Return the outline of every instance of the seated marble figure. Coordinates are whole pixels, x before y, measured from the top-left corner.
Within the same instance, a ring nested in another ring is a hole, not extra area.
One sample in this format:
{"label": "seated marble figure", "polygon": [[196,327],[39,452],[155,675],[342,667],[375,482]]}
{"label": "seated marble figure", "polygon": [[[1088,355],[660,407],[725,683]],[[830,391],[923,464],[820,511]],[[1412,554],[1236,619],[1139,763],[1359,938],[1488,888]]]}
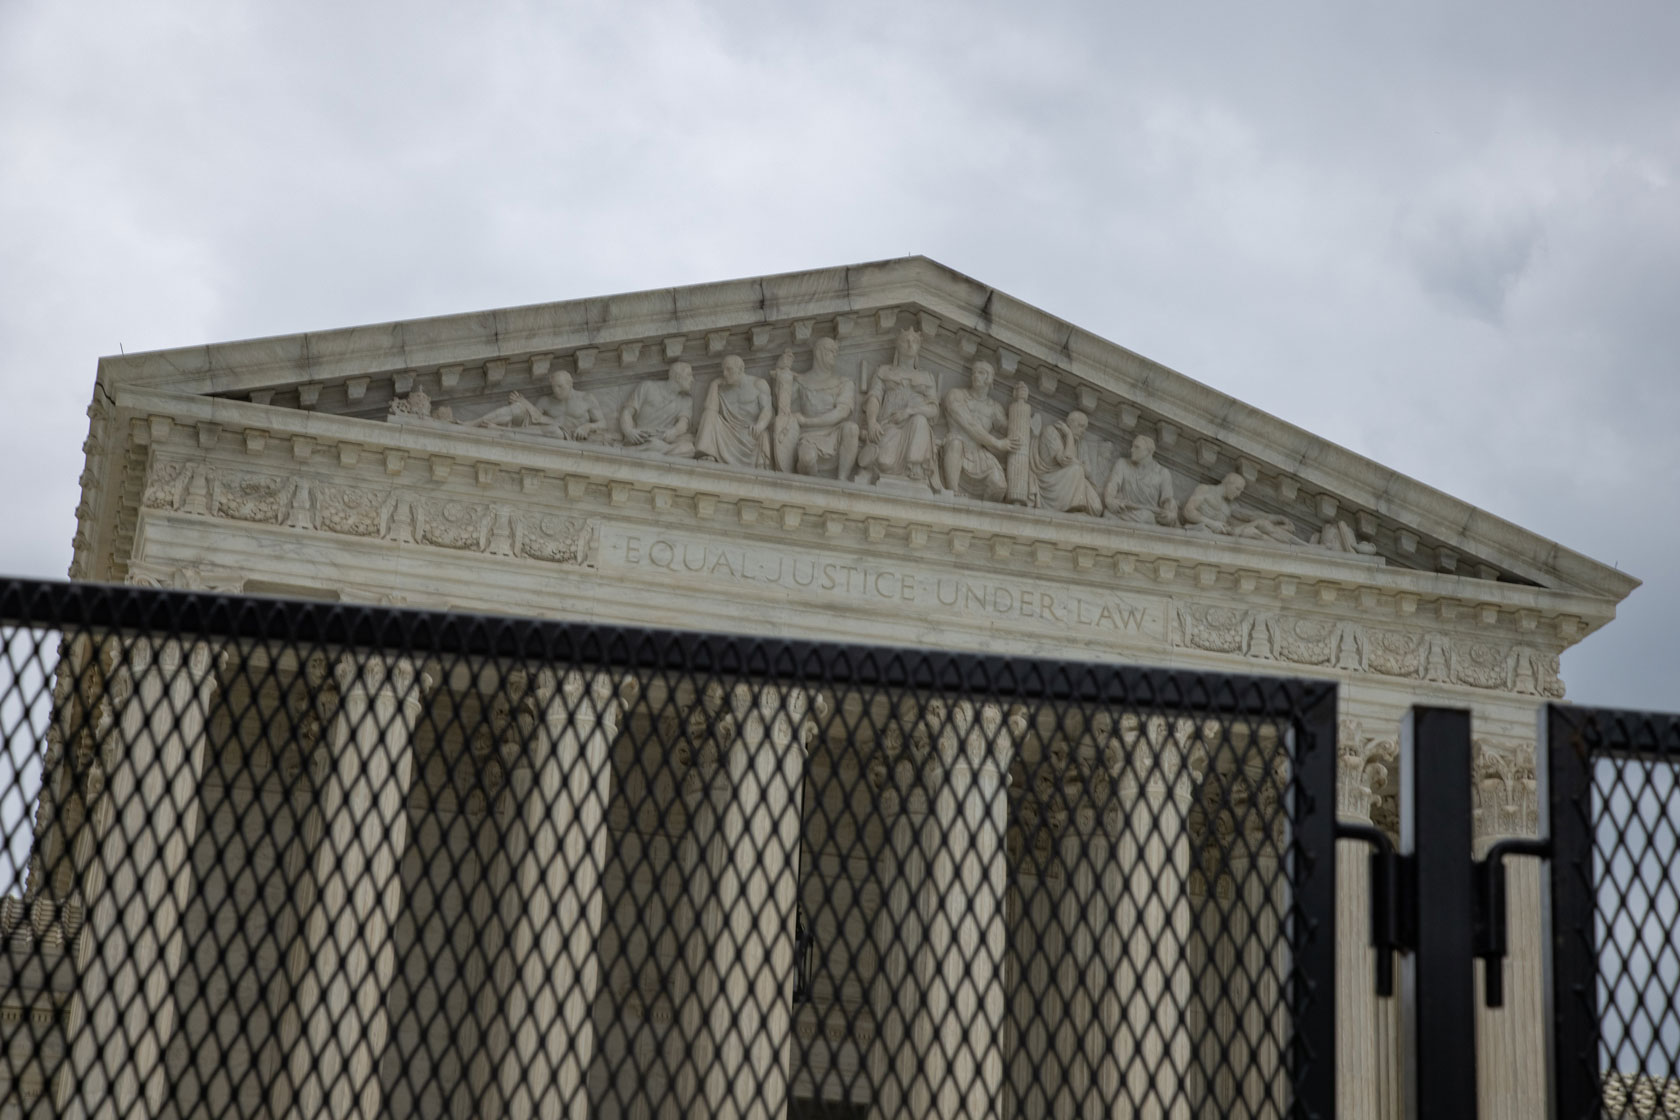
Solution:
{"label": "seated marble figure", "polygon": [[736,354],[723,358],[720,377],[709,386],[695,442],[698,458],[742,467],[761,468],[770,466],[769,428],[773,417],[773,406],[768,385],[763,378],[746,375],[743,359]]}
{"label": "seated marble figure", "polygon": [[820,338],[813,347],[813,368],[803,375],[793,373],[793,351],[785,351],[773,374],[778,410],[773,429],[773,450],[777,470],[809,475],[834,471],[838,478],[849,481],[857,463],[861,430],[853,417],[858,395],[854,381],[835,372],[839,344],[832,338]]}
{"label": "seated marble figure", "polygon": [[1153,458],[1156,447],[1155,440],[1140,434],[1133,441],[1129,455],[1116,460],[1102,495],[1104,514],[1132,524],[1158,526],[1175,526],[1179,524],[1179,515],[1170,472]]}
{"label": "seated marble figure", "polygon": [[1040,505],[1062,512],[1081,512],[1098,516],[1103,512],[1102,496],[1087,475],[1081,456],[1081,445],[1088,426],[1088,418],[1083,411],[1071,411],[1066,420],[1045,425],[1032,445],[1030,459]]}
{"label": "seated marble figure", "polygon": [[625,402],[618,416],[620,431],[626,447],[634,451],[690,459],[697,453],[691,433],[693,372],[688,362],[673,363],[665,380],[646,380],[637,385]]}
{"label": "seated marble figure", "polygon": [[995,371],[989,362],[978,360],[972,364],[969,385],[953,388],[946,393],[943,407],[949,430],[941,453],[945,487],[955,493],[968,493],[989,501],[1002,500],[1006,492],[1006,474],[999,455],[1022,450],[1023,437],[1009,435],[1006,409],[990,397]]}
{"label": "seated marble figure", "polygon": [[936,381],[931,373],[916,366],[922,339],[919,331],[909,327],[899,333],[893,362],[877,367],[864,402],[863,446],[859,452],[858,468],[871,472],[875,481],[885,478],[903,478],[939,489],[937,447],[933,426],[940,412]]}

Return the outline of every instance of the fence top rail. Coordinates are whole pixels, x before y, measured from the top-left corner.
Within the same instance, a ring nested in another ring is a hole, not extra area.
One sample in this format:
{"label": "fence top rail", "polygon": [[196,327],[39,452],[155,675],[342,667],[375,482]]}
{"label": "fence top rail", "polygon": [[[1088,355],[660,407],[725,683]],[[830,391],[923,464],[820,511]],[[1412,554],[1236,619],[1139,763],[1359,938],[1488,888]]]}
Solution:
{"label": "fence top rail", "polygon": [[985,692],[997,698],[1146,706],[1223,715],[1292,719],[1335,699],[1336,685],[1330,681],[1147,668],[1115,664],[650,628],[644,627],[68,581],[0,578],[0,625],[23,628],[99,630],[403,650],[422,655],[469,655],[650,671],[691,671],[745,675],[809,684],[897,687],[940,692]]}
{"label": "fence top rail", "polygon": [[1548,707],[1548,722],[1554,742],[1561,738],[1584,755],[1651,758],[1680,762],[1680,713],[1670,713],[1552,704]]}

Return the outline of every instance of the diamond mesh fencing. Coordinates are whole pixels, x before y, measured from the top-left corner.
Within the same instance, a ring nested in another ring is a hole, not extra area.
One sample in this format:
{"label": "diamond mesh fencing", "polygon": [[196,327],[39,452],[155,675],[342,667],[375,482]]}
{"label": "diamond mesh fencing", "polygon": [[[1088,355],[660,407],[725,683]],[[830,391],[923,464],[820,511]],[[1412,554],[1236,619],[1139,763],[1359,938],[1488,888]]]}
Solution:
{"label": "diamond mesh fencing", "polygon": [[0,1115],[84,1117],[1327,1117],[1333,1105],[1335,687],[1323,684],[121,588],[0,581],[0,810],[6,830]]}
{"label": "diamond mesh fencing", "polygon": [[1560,1116],[1680,1120],[1680,716],[1552,706],[1549,713],[1554,850],[1553,899],[1556,1029]]}

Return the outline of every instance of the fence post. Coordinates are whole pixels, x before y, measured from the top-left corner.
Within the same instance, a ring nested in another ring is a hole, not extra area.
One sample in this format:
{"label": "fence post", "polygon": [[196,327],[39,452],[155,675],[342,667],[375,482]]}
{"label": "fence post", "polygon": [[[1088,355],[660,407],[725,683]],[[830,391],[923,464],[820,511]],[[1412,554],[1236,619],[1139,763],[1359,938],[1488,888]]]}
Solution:
{"label": "fence post", "polygon": [[1413,707],[1402,729],[1402,843],[1410,848],[1416,867],[1418,899],[1427,901],[1416,930],[1416,948],[1409,965],[1413,1020],[1408,1033],[1414,1043],[1415,1116],[1475,1120],[1477,1115],[1476,996],[1473,948],[1474,899],[1473,895],[1470,713],[1466,709]]}
{"label": "fence post", "polygon": [[1588,743],[1566,708],[1553,704],[1543,709],[1540,747],[1547,766],[1546,808],[1553,853],[1550,863],[1550,885],[1553,1114],[1559,1120],[1575,1120],[1598,1116],[1603,1102],[1599,1072],[1600,1026],[1597,947],[1595,943],[1595,883],[1593,877],[1592,764]]}

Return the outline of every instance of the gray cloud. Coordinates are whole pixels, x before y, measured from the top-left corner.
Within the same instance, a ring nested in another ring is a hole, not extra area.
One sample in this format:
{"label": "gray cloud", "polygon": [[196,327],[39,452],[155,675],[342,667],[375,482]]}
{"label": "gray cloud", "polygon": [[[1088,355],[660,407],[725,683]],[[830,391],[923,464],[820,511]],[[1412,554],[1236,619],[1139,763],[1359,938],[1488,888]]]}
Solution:
{"label": "gray cloud", "polygon": [[225,5],[205,2],[55,4],[25,0],[0,8],[0,468],[7,479],[0,570],[57,574],[67,563],[86,406],[97,354],[522,303],[923,252],[1323,435],[1647,579],[1618,622],[1565,659],[1574,697],[1676,707],[1680,580],[1667,572],[1680,541],[1677,444],[1680,262],[1680,139],[1672,125],[1680,10],[1654,0],[1603,13],[1560,3],[1241,6],[864,2],[830,7],[744,2]]}
{"label": "gray cloud", "polygon": [[1422,286],[1447,306],[1494,325],[1503,323],[1507,300],[1543,249],[1543,228],[1536,216],[1520,214],[1499,214],[1483,217],[1439,209],[1431,214],[1414,216],[1404,224],[1400,239]]}

